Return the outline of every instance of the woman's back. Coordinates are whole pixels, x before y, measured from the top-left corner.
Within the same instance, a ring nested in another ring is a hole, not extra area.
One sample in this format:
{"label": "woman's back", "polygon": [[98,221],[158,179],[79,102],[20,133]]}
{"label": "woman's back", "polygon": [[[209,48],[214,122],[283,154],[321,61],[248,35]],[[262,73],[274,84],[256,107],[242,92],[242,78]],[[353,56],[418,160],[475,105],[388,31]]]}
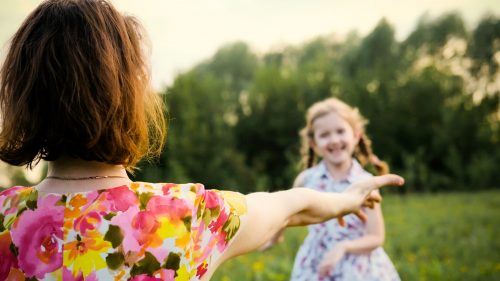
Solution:
{"label": "woman's back", "polygon": [[132,183],[127,185],[93,191],[61,194],[40,192],[34,187],[13,187],[0,193],[0,255],[2,262],[0,269],[0,280],[26,280],[30,278],[41,280],[100,280],[159,280],[200,280],[228,245],[240,227],[240,216],[247,211],[242,194],[224,191],[206,190],[199,184],[166,184]]}

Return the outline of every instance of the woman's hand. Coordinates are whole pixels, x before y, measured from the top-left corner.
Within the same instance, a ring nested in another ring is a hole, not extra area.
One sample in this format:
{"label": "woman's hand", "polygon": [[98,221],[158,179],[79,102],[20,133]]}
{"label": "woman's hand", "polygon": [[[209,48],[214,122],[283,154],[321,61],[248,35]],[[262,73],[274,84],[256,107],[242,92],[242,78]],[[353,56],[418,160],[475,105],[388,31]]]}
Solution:
{"label": "woman's hand", "polygon": [[[371,195],[363,202],[362,207],[367,207],[371,209],[374,209],[376,203],[380,203],[382,200],[382,198],[379,192],[375,190],[374,192],[373,190]],[[367,216],[361,209],[358,211],[354,212],[355,215],[363,221],[366,222],[367,220]],[[337,219],[340,226],[345,227],[345,223],[344,216],[341,216],[337,218]]]}
{"label": "woman's hand", "polygon": [[327,277],[337,264],[343,257],[345,255],[346,251],[345,243],[343,242],[339,242],[333,249],[326,253],[321,262],[319,266],[319,273],[320,277]]}
{"label": "woman's hand", "polygon": [[[363,221],[366,222],[367,218],[366,214],[362,212],[361,207],[368,207],[373,209],[376,203],[381,203],[382,198],[378,190],[379,186],[395,185],[399,186],[404,184],[404,179],[400,176],[389,174],[391,175],[387,175],[379,176],[356,182],[347,188],[343,193],[348,196],[349,200],[353,200],[354,206],[358,206],[352,213],[354,214]],[[345,224],[343,217],[338,217],[339,225],[344,226]]]}

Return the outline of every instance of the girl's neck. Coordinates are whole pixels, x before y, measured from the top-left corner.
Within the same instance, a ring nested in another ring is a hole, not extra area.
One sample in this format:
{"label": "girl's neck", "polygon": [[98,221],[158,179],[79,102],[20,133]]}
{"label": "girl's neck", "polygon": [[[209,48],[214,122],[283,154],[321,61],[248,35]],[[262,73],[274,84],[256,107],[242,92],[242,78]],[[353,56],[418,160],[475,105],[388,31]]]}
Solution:
{"label": "girl's neck", "polygon": [[348,159],[350,160],[337,164],[328,162],[329,161],[324,161],[328,171],[330,175],[334,180],[339,181],[346,179],[349,173],[353,163],[352,159]]}
{"label": "girl's neck", "polygon": [[58,193],[79,192],[95,190],[127,184],[131,182],[123,165],[117,165],[94,161],[89,161],[63,156],[54,161],[48,162],[48,170],[47,177],[37,185],[37,190],[44,192]]}

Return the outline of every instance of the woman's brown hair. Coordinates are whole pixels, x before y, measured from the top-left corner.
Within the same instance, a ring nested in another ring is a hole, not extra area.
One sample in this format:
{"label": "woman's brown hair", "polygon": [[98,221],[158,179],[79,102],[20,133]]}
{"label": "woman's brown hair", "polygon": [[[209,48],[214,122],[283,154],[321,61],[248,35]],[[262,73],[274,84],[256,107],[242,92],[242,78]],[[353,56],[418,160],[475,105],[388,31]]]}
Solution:
{"label": "woman's brown hair", "polygon": [[131,17],[122,15],[106,0],[50,0],[42,3],[30,14],[12,38],[9,49],[0,74],[0,111],[1,116],[0,159],[10,164],[31,166],[41,159],[52,161],[63,155],[113,164],[121,164],[131,171],[142,157],[155,155],[161,152],[166,137],[166,125],[161,98],[151,90],[149,72],[144,53],[144,32],[138,21]]}
{"label": "woman's brown hair", "polygon": [[312,144],[314,136],[314,130],[313,125],[315,120],[330,113],[335,113],[345,120],[352,127],[354,131],[359,133],[361,137],[354,151],[354,157],[359,161],[362,166],[366,168],[370,166],[374,167],[375,171],[378,175],[387,174],[389,170],[387,163],[378,159],[378,157],[372,152],[371,140],[365,135],[365,127],[368,122],[360,113],[358,109],[352,107],[338,99],[334,98],[329,98],[313,104],[308,110],[306,117],[306,126],[300,131],[301,141],[302,164],[304,168],[310,168],[315,164],[316,156],[312,148]]}

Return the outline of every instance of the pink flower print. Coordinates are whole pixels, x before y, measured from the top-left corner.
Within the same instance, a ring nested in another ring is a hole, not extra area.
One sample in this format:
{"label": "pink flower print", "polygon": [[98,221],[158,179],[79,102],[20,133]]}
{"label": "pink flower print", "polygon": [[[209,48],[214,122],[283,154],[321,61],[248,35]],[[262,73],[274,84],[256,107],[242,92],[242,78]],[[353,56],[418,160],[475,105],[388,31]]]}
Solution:
{"label": "pink flower print", "polygon": [[225,232],[221,232],[216,236],[217,244],[217,248],[219,252],[223,252],[227,247],[228,245],[227,233]]}
{"label": "pink flower print", "polygon": [[162,190],[164,195],[168,195],[170,193],[170,189],[173,187],[177,186],[177,184],[169,183],[162,185]]}
{"label": "pink flower print", "polygon": [[134,235],[138,242],[141,247],[156,247],[160,246],[163,242],[156,232],[160,224],[157,220],[155,215],[151,212],[147,211],[141,211],[133,218],[131,223],[134,230],[135,235]]}
{"label": "pink flower print", "polygon": [[121,211],[126,211],[130,206],[134,206],[138,203],[138,199],[136,193],[132,191],[126,186],[114,188],[108,190],[106,198],[111,205],[110,209],[114,212]]}
{"label": "pink flower print", "polygon": [[150,233],[154,233],[157,229],[159,225],[159,224],[153,212],[147,211],[142,211],[138,213],[137,214],[132,221],[132,225],[135,229],[140,230],[143,232]]}
{"label": "pink flower print", "polygon": [[[146,274],[142,274],[134,276],[131,280],[130,278],[129,281],[174,281],[175,279],[175,272],[174,270],[166,269],[159,269],[150,276]],[[185,279],[180,278],[183,280]]]}
{"label": "pink flower print", "polygon": [[20,189],[21,190],[26,189],[26,187],[19,186],[15,186],[2,191],[1,193],[0,191],[0,196],[10,197],[11,196],[16,195]]}
{"label": "pink flower print", "polygon": [[135,229],[132,225],[133,218],[139,213],[139,207],[135,206],[130,208],[126,211],[117,215],[111,219],[111,224],[118,226],[121,230],[124,237],[122,243],[124,252],[127,253],[130,251],[135,252],[139,252],[141,249],[139,242],[135,236]]}
{"label": "pink flower print", "polygon": [[200,278],[200,280],[203,276],[208,270],[208,264],[205,262],[203,263],[197,267],[197,269],[196,276]]}
{"label": "pink flower print", "polygon": [[131,281],[162,281],[164,280],[157,277],[153,277],[146,274],[139,274],[141,275],[136,275],[136,276],[128,280]]}
{"label": "pink flower print", "polygon": [[157,215],[165,215],[172,220],[179,220],[187,216],[191,216],[192,210],[188,204],[186,200],[181,199],[173,197],[163,196],[152,196],[147,205],[146,210],[151,212]]}
{"label": "pink flower print", "polygon": [[16,213],[18,210],[18,204],[22,197],[24,192],[25,194],[28,188],[24,187],[13,187],[0,192],[0,210],[4,215],[8,215]]}
{"label": "pink flower print", "polygon": [[159,276],[161,280],[166,281],[174,281],[175,279],[175,272],[174,270],[166,269],[161,269],[156,272],[155,271],[155,276]]}
{"label": "pink flower print", "polygon": [[22,213],[17,222],[11,230],[13,243],[18,247],[19,251],[18,259],[20,267],[27,277],[31,277],[35,276],[39,279],[43,278],[46,273],[54,271],[62,266],[62,245],[61,240],[63,237],[63,233],[62,229],[64,216],[64,206],[57,206],[56,203],[60,201],[60,197],[55,195],[49,195],[38,200],[38,204],[39,208],[34,210],[27,210]]}
{"label": "pink flower print", "polygon": [[229,216],[228,212],[224,211],[226,210],[221,210],[220,214],[219,215],[216,220],[212,221],[208,226],[208,227],[212,233],[216,233],[220,231],[226,222]]}
{"label": "pink flower print", "polygon": [[194,186],[196,190],[196,194],[200,196],[204,194],[205,192],[205,188],[203,184],[197,183],[192,186]]}
{"label": "pink flower print", "polygon": [[218,193],[217,192],[208,190],[208,191],[205,192],[205,203],[206,208],[211,209],[218,207],[222,205],[220,201],[220,197]]}
{"label": "pink flower print", "polygon": [[2,233],[0,233],[0,262],[0,276],[0,280],[5,280],[9,274],[11,268],[17,268],[18,264],[17,259],[10,249],[10,246],[12,242],[10,232],[5,231]]}
{"label": "pink flower print", "polygon": [[161,244],[164,241],[161,237],[157,236],[159,239],[155,241],[157,241],[161,242],[161,243],[157,243],[157,245],[150,245],[150,247],[146,249],[149,252],[159,261],[164,261],[166,257],[167,258],[169,253],[170,253],[169,249],[166,247],[162,247]]}
{"label": "pink flower print", "polygon": [[95,272],[93,272],[89,275],[84,278],[82,273],[80,270],[80,273],[76,276],[77,277],[73,276],[72,272],[65,267],[63,269],[63,280],[66,281],[98,281]]}
{"label": "pink flower print", "polygon": [[93,230],[99,227],[99,226],[101,222],[101,217],[98,212],[93,211],[78,217],[75,221],[74,226],[75,230],[78,230],[81,234],[85,234],[87,230]]}

